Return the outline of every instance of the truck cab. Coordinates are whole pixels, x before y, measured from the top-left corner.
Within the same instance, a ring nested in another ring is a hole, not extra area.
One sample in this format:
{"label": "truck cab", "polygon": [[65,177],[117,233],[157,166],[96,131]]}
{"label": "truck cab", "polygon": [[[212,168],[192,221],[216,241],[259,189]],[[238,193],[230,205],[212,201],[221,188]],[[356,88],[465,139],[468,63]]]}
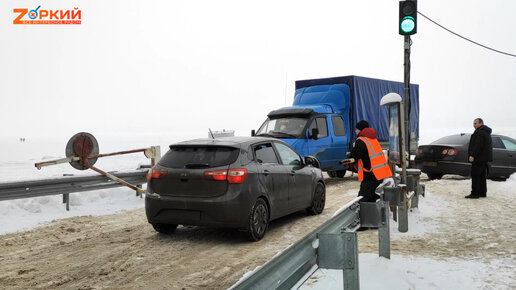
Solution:
{"label": "truck cab", "polygon": [[339,164],[349,149],[352,133],[348,131],[349,125],[349,108],[350,90],[348,85],[344,84],[303,88],[296,91],[293,106],[278,109],[269,113],[268,117],[256,133],[257,136],[267,136],[279,138],[286,142],[303,156],[310,155],[317,157],[323,170],[344,176],[347,167]]}

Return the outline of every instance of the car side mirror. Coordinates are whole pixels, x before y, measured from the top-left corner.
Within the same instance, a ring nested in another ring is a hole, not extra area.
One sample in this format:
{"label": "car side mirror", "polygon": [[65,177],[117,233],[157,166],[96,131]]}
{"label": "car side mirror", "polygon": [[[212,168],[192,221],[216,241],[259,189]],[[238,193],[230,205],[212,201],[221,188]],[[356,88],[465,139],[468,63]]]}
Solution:
{"label": "car side mirror", "polygon": [[320,164],[317,158],[313,156],[306,156],[305,155],[304,160],[305,165],[320,168]]}
{"label": "car side mirror", "polygon": [[256,136],[256,132],[253,128],[251,131],[251,136]]}
{"label": "car side mirror", "polygon": [[318,132],[319,134],[318,128],[312,128],[311,134],[311,138],[315,140],[319,139],[318,138]]}

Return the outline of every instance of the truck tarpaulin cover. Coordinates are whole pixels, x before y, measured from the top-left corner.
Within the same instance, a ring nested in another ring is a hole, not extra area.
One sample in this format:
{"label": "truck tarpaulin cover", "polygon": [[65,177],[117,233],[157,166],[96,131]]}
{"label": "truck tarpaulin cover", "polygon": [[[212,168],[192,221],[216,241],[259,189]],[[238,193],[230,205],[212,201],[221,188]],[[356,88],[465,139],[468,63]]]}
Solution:
{"label": "truck tarpaulin cover", "polygon": [[[361,120],[367,120],[372,128],[376,130],[380,141],[389,141],[389,124],[388,111],[387,107],[380,106],[380,101],[383,96],[392,92],[399,94],[404,100],[404,83],[356,76],[344,76],[340,77],[306,80],[296,81],[296,91],[310,86],[321,85],[347,84],[351,90],[351,105],[352,115],[351,119],[353,128],[355,128],[356,123]],[[410,127],[411,137],[419,140],[419,86],[415,84],[410,84]],[[353,132],[353,139],[357,138]]]}

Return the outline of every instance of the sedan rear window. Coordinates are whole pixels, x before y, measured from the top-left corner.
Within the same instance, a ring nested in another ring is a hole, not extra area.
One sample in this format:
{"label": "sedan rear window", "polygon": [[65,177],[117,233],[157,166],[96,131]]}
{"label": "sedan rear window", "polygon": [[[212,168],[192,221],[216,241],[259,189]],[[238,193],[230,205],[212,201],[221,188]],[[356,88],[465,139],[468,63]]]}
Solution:
{"label": "sedan rear window", "polygon": [[238,157],[239,149],[230,147],[204,146],[179,146],[175,147],[171,147],[169,151],[162,157],[158,163],[159,165],[170,168],[208,168],[228,165],[234,163]]}
{"label": "sedan rear window", "polygon": [[458,134],[460,135],[454,135],[443,137],[431,143],[431,144],[444,145],[463,145],[469,143],[470,139],[470,135],[462,134]]}

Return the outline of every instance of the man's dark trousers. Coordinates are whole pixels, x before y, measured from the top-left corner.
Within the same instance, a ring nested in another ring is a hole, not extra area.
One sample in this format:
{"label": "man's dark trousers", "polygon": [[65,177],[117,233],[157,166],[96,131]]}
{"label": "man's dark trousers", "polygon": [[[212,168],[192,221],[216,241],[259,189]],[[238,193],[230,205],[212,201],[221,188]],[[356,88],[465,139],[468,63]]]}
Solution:
{"label": "man's dark trousers", "polygon": [[486,182],[487,172],[487,162],[473,162],[472,164],[471,171],[472,185],[472,189],[471,194],[475,196],[484,197],[486,196],[487,190]]}
{"label": "man's dark trousers", "polygon": [[375,179],[371,180],[363,180],[361,183],[359,193],[358,195],[364,197],[359,201],[364,202],[375,202],[380,197],[375,193],[375,189],[382,183],[382,180],[379,181]]}

